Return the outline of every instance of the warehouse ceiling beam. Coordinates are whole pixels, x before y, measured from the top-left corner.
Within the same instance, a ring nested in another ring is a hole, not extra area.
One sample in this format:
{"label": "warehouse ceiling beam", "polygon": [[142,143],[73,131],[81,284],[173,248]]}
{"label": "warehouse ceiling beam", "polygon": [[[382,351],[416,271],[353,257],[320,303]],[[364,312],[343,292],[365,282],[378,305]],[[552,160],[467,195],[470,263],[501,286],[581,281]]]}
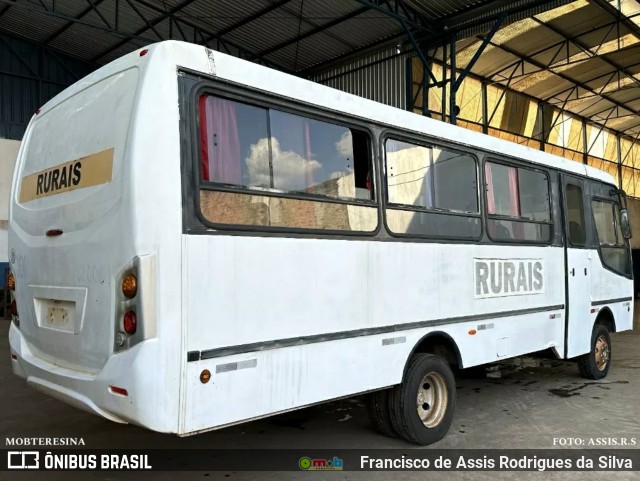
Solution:
{"label": "warehouse ceiling beam", "polygon": [[[92,9],[94,11],[107,27],[112,28],[111,24],[109,22],[100,11],[97,7],[101,2],[103,0],[95,0],[95,4],[92,0],[85,0],[88,2]],[[55,3],[53,3],[53,8],[55,8]]]}
{"label": "warehouse ceiling beam", "polygon": [[291,2],[293,0],[281,0],[251,15],[244,18],[243,19],[224,28],[219,31],[214,35],[208,37],[205,41],[208,42],[228,34],[233,31],[245,26],[254,21]]}
{"label": "warehouse ceiling beam", "polygon": [[[191,41],[211,48],[210,42],[216,39],[216,47],[226,48],[228,54],[232,48],[235,55],[244,59],[253,59],[257,62],[262,64],[285,72],[292,73],[292,72],[280,65],[260,57],[256,57],[256,53],[240,46],[234,42],[221,38],[212,30],[196,23],[182,16],[178,17],[174,13],[173,17],[174,21],[193,29],[194,37]],[[162,15],[167,12],[155,3],[147,0],[134,0],[138,3]],[[212,38],[208,42],[207,38]]]}
{"label": "warehouse ceiling beam", "polygon": [[[187,19],[174,16],[180,10],[175,8],[168,12],[156,4],[145,0],[123,0],[133,7],[133,1],[157,13],[161,16],[151,20],[145,17],[141,10],[137,7],[133,9],[143,19],[146,28],[138,30],[139,33],[122,31],[115,28],[118,24],[117,19],[113,26],[102,25],[102,21],[98,24],[87,21],[84,17],[98,5],[99,0],[93,0],[91,5],[75,17],[64,14],[53,8],[54,4],[50,7],[31,3],[24,3],[17,0],[0,0],[0,5],[10,6],[34,13],[64,20],[71,24],[77,24],[103,31],[122,38],[120,44],[124,45],[130,41],[136,40],[146,44],[168,39],[162,36],[155,27],[159,22],[168,18],[172,18],[177,27],[187,26],[193,30],[193,42],[209,46],[205,40],[207,36],[215,38],[216,33]],[[242,58],[256,57],[254,53],[232,42],[225,40],[224,45],[228,52],[232,49],[234,54]],[[256,59],[261,63],[286,72],[289,71],[278,64],[260,59]],[[65,26],[53,34],[48,40],[52,40],[66,31],[70,27]],[[87,62],[92,64],[110,52],[105,51]],[[142,34],[150,30],[155,31],[157,39],[147,37]],[[185,4],[195,0],[186,0],[181,7]],[[115,0],[116,5],[121,0]]]}
{"label": "warehouse ceiling beam", "polygon": [[[156,19],[154,19],[153,25],[140,10],[133,1],[129,0],[124,0],[144,23],[145,23],[146,27],[145,32],[151,30],[155,35],[159,41],[165,40],[155,27],[156,25],[182,8],[182,4],[169,11],[163,13]],[[187,3],[192,3],[192,0],[187,0],[186,4]]]}
{"label": "warehouse ceiling beam", "polygon": [[625,27],[636,36],[640,39],[640,27],[630,18],[622,14],[622,12],[611,3],[606,0],[590,0],[590,2],[598,6],[610,15],[615,19],[616,19]]}
{"label": "warehouse ceiling beam", "polygon": [[556,76],[565,82],[572,84],[584,90],[598,95],[612,104],[620,107],[640,116],[640,112],[639,110],[626,107],[625,105],[609,95],[604,93],[600,93],[595,89],[584,83],[568,76],[562,72],[557,72],[548,69],[548,68],[545,64],[541,62],[504,45],[492,43],[494,47],[515,57],[525,61],[525,62],[543,70],[547,70],[552,74]]}
{"label": "warehouse ceiling beam", "polygon": [[314,35],[316,35],[338,25],[363,13],[364,13],[370,9],[367,7],[363,7],[344,16],[335,19],[325,24],[317,26],[311,30],[294,38],[286,40],[274,46],[265,49],[255,54],[255,58],[265,57],[265,56],[301,41]]}
{"label": "warehouse ceiling beam", "polygon": [[1,17],[10,9],[12,5],[5,5],[1,8],[0,9],[0,17]]}
{"label": "warehouse ceiling beam", "polygon": [[[579,63],[588,59],[580,58],[580,54],[569,54],[571,43],[591,59],[597,57],[608,63],[614,68],[621,71],[626,75],[632,77],[634,82],[639,82],[630,70],[639,64],[629,65],[623,67],[587,47],[580,39],[585,36],[591,34],[595,31],[600,30],[609,29],[603,37],[602,41],[597,43],[599,46],[603,44],[608,36],[613,27],[619,25],[619,21],[615,20],[602,25],[596,29],[583,32],[573,36],[568,36],[556,28],[533,17],[534,21],[551,30],[557,35],[563,37],[563,39],[551,45],[542,48],[528,54],[529,57],[535,58],[541,55],[555,50],[555,53],[550,60],[543,62],[546,66],[544,70],[550,70],[556,67],[562,67],[574,63]],[[509,71],[514,65],[518,64],[522,61],[518,59],[513,62],[503,67],[487,78],[492,79],[498,77],[505,71]],[[583,81],[588,84],[602,76],[600,75],[593,79]],[[566,61],[571,57],[576,57],[577,59],[573,61]],[[565,53],[565,57],[560,57],[560,53]],[[523,72],[523,76],[528,74]],[[571,90],[570,86],[567,90]]]}
{"label": "warehouse ceiling beam", "polygon": [[8,49],[18,61],[20,63],[36,77],[40,77],[39,73],[24,59],[22,55],[19,54],[14,48],[11,43],[6,39],[4,35],[0,34],[0,40]]}
{"label": "warehouse ceiling beam", "polygon": [[[302,9],[305,4],[303,0],[300,5],[301,5],[301,10],[298,12],[286,7],[282,7],[282,10],[286,12],[298,20],[300,25],[303,23],[313,28],[313,29],[322,28],[325,26],[317,23],[306,18],[302,13]],[[324,33],[335,40],[351,49],[357,48],[357,46],[352,43],[347,41],[343,38],[330,32],[325,27]],[[352,19],[352,14],[348,14],[338,18],[335,20],[342,20],[347,17]]]}
{"label": "warehouse ceiling beam", "polygon": [[357,2],[370,9],[381,12],[387,16],[403,22],[412,28],[431,34],[437,33],[431,26],[430,23],[420,12],[409,5],[403,0],[384,0],[380,1],[372,0],[354,0]]}
{"label": "warehouse ceiling beam", "polygon": [[18,9],[41,15],[47,16],[61,20],[65,20],[74,24],[81,25],[102,31],[117,36],[148,42],[152,42],[154,41],[144,37],[137,37],[129,33],[118,30],[86,21],[80,18],[73,17],[59,12],[57,10],[41,8],[32,3],[23,3],[17,0],[0,0],[0,4],[10,5]]}
{"label": "warehouse ceiling beam", "polygon": [[[98,6],[106,0],[95,0],[95,2],[91,3],[74,18],[76,20],[80,20],[86,16],[93,11],[97,10]],[[69,22],[51,35],[46,39],[42,42],[46,45],[50,44],[50,43],[61,35],[76,23],[73,21],[69,21]],[[55,11],[55,4],[52,4],[52,10]],[[107,24],[110,29],[111,27]]]}
{"label": "warehouse ceiling beam", "polygon": [[[604,56],[598,54],[598,51],[615,26],[619,25],[618,21],[610,26],[610,30],[605,35],[595,52],[586,44],[581,41],[579,37],[570,38],[566,33],[559,28],[551,24],[542,22],[534,17],[534,21],[557,34],[565,39],[569,42],[574,45],[591,58],[597,57],[604,62],[629,78],[640,87],[640,81],[624,66]],[[618,33],[617,38],[619,44],[620,39],[620,35]]]}
{"label": "warehouse ceiling beam", "polygon": [[[196,0],[185,0],[185,1],[151,21],[144,19],[146,25],[133,33],[137,36],[146,33],[149,29],[153,29],[157,36],[162,40],[162,36],[157,31],[154,27],[169,17],[176,26],[183,38],[186,39],[184,33],[177,22],[173,19],[173,15],[190,4],[191,4]],[[95,56],[92,60],[94,62],[127,44],[130,40],[124,39]],[[141,15],[138,9],[137,11],[138,15]],[[127,1],[131,6],[131,2],[127,0]]]}
{"label": "warehouse ceiling beam", "polygon": [[488,34],[485,35],[480,45],[468,63],[459,74],[457,79],[455,80],[454,91],[457,91],[465,77],[469,74],[474,66],[493,38],[497,31],[503,23],[507,16],[505,12],[497,18]]}

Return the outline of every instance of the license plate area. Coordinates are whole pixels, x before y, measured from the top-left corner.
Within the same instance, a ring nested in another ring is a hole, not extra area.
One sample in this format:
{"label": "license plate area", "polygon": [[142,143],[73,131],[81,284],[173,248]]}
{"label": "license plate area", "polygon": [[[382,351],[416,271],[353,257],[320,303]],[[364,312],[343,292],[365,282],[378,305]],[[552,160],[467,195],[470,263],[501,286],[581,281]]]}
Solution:
{"label": "license plate area", "polygon": [[38,324],[42,327],[55,330],[69,332],[74,332],[75,328],[75,323],[76,303],[72,301],[68,301],[47,299],[38,299],[37,305],[39,305],[38,314]]}

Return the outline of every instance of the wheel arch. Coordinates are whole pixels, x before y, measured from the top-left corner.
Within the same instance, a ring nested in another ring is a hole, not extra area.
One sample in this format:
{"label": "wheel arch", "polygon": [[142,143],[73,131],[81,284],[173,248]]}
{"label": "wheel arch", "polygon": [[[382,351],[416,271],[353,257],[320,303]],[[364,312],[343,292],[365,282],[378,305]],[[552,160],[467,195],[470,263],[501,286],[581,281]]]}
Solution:
{"label": "wheel arch", "polygon": [[410,360],[415,353],[426,353],[438,355],[444,358],[450,364],[456,365],[460,368],[464,368],[459,348],[457,344],[450,334],[443,331],[433,331],[423,336],[415,345],[409,354],[405,363],[403,374],[405,373],[409,364]]}
{"label": "wheel arch", "polygon": [[594,327],[599,324],[604,325],[611,333],[615,333],[616,329],[615,318],[611,309],[607,306],[606,306],[600,310],[598,314],[594,323]]}

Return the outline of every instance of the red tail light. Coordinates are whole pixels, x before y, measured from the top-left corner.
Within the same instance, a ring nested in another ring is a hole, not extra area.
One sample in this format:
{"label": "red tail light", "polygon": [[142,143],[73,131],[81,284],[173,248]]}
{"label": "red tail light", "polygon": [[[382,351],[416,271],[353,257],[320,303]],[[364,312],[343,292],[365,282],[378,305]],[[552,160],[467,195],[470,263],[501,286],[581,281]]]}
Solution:
{"label": "red tail light", "polygon": [[120,387],[114,386],[109,386],[110,391],[117,394],[124,396],[128,396],[128,391],[125,389]]}
{"label": "red tail light", "polygon": [[137,327],[137,317],[135,312],[131,311],[127,311],[124,315],[123,321],[124,329],[127,334],[131,335],[135,334]]}

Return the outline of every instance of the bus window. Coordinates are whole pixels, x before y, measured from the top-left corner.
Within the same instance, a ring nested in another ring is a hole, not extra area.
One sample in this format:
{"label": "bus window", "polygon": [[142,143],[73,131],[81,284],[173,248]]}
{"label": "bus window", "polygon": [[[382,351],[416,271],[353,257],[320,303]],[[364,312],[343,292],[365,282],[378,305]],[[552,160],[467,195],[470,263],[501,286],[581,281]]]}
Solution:
{"label": "bus window", "polygon": [[486,198],[488,218],[488,234],[494,241],[520,241],[546,243],[550,241],[552,229],[548,178],[544,172],[492,162],[486,162],[485,166],[486,188]]}
{"label": "bus window", "polygon": [[[372,206],[375,199],[371,171],[370,137],[364,132],[344,126],[209,95],[202,95],[199,99],[201,155],[201,182],[200,203],[203,216],[212,223],[331,230],[356,230],[373,231],[377,225],[377,213],[375,208],[347,204],[368,201]],[[289,196],[309,195],[309,199],[285,199]],[[339,199],[345,203],[329,203],[331,199]]]}
{"label": "bus window", "polygon": [[394,233],[401,234],[422,235],[431,237],[476,238],[480,236],[481,230],[478,196],[476,159],[471,155],[434,146],[423,146],[390,138],[385,145],[386,154],[387,192],[388,201],[387,220],[389,227]]}
{"label": "bus window", "polygon": [[200,126],[202,159],[201,164],[201,180],[219,183],[258,187],[270,187],[268,176],[266,182],[255,173],[269,171],[269,156],[263,156],[251,166],[243,166],[242,159],[249,157],[253,149],[259,148],[268,138],[268,118],[266,109],[211,96],[202,95],[200,99]]}
{"label": "bus window", "polygon": [[574,246],[584,246],[586,243],[586,234],[584,216],[583,196],[581,187],[571,184],[566,184],[566,198],[569,241]]}
{"label": "bus window", "polygon": [[620,212],[619,205],[613,202],[594,199],[592,202],[592,208],[601,257],[603,264],[607,267],[615,271],[626,275],[630,275],[630,266],[629,251],[623,238],[620,226]]}

